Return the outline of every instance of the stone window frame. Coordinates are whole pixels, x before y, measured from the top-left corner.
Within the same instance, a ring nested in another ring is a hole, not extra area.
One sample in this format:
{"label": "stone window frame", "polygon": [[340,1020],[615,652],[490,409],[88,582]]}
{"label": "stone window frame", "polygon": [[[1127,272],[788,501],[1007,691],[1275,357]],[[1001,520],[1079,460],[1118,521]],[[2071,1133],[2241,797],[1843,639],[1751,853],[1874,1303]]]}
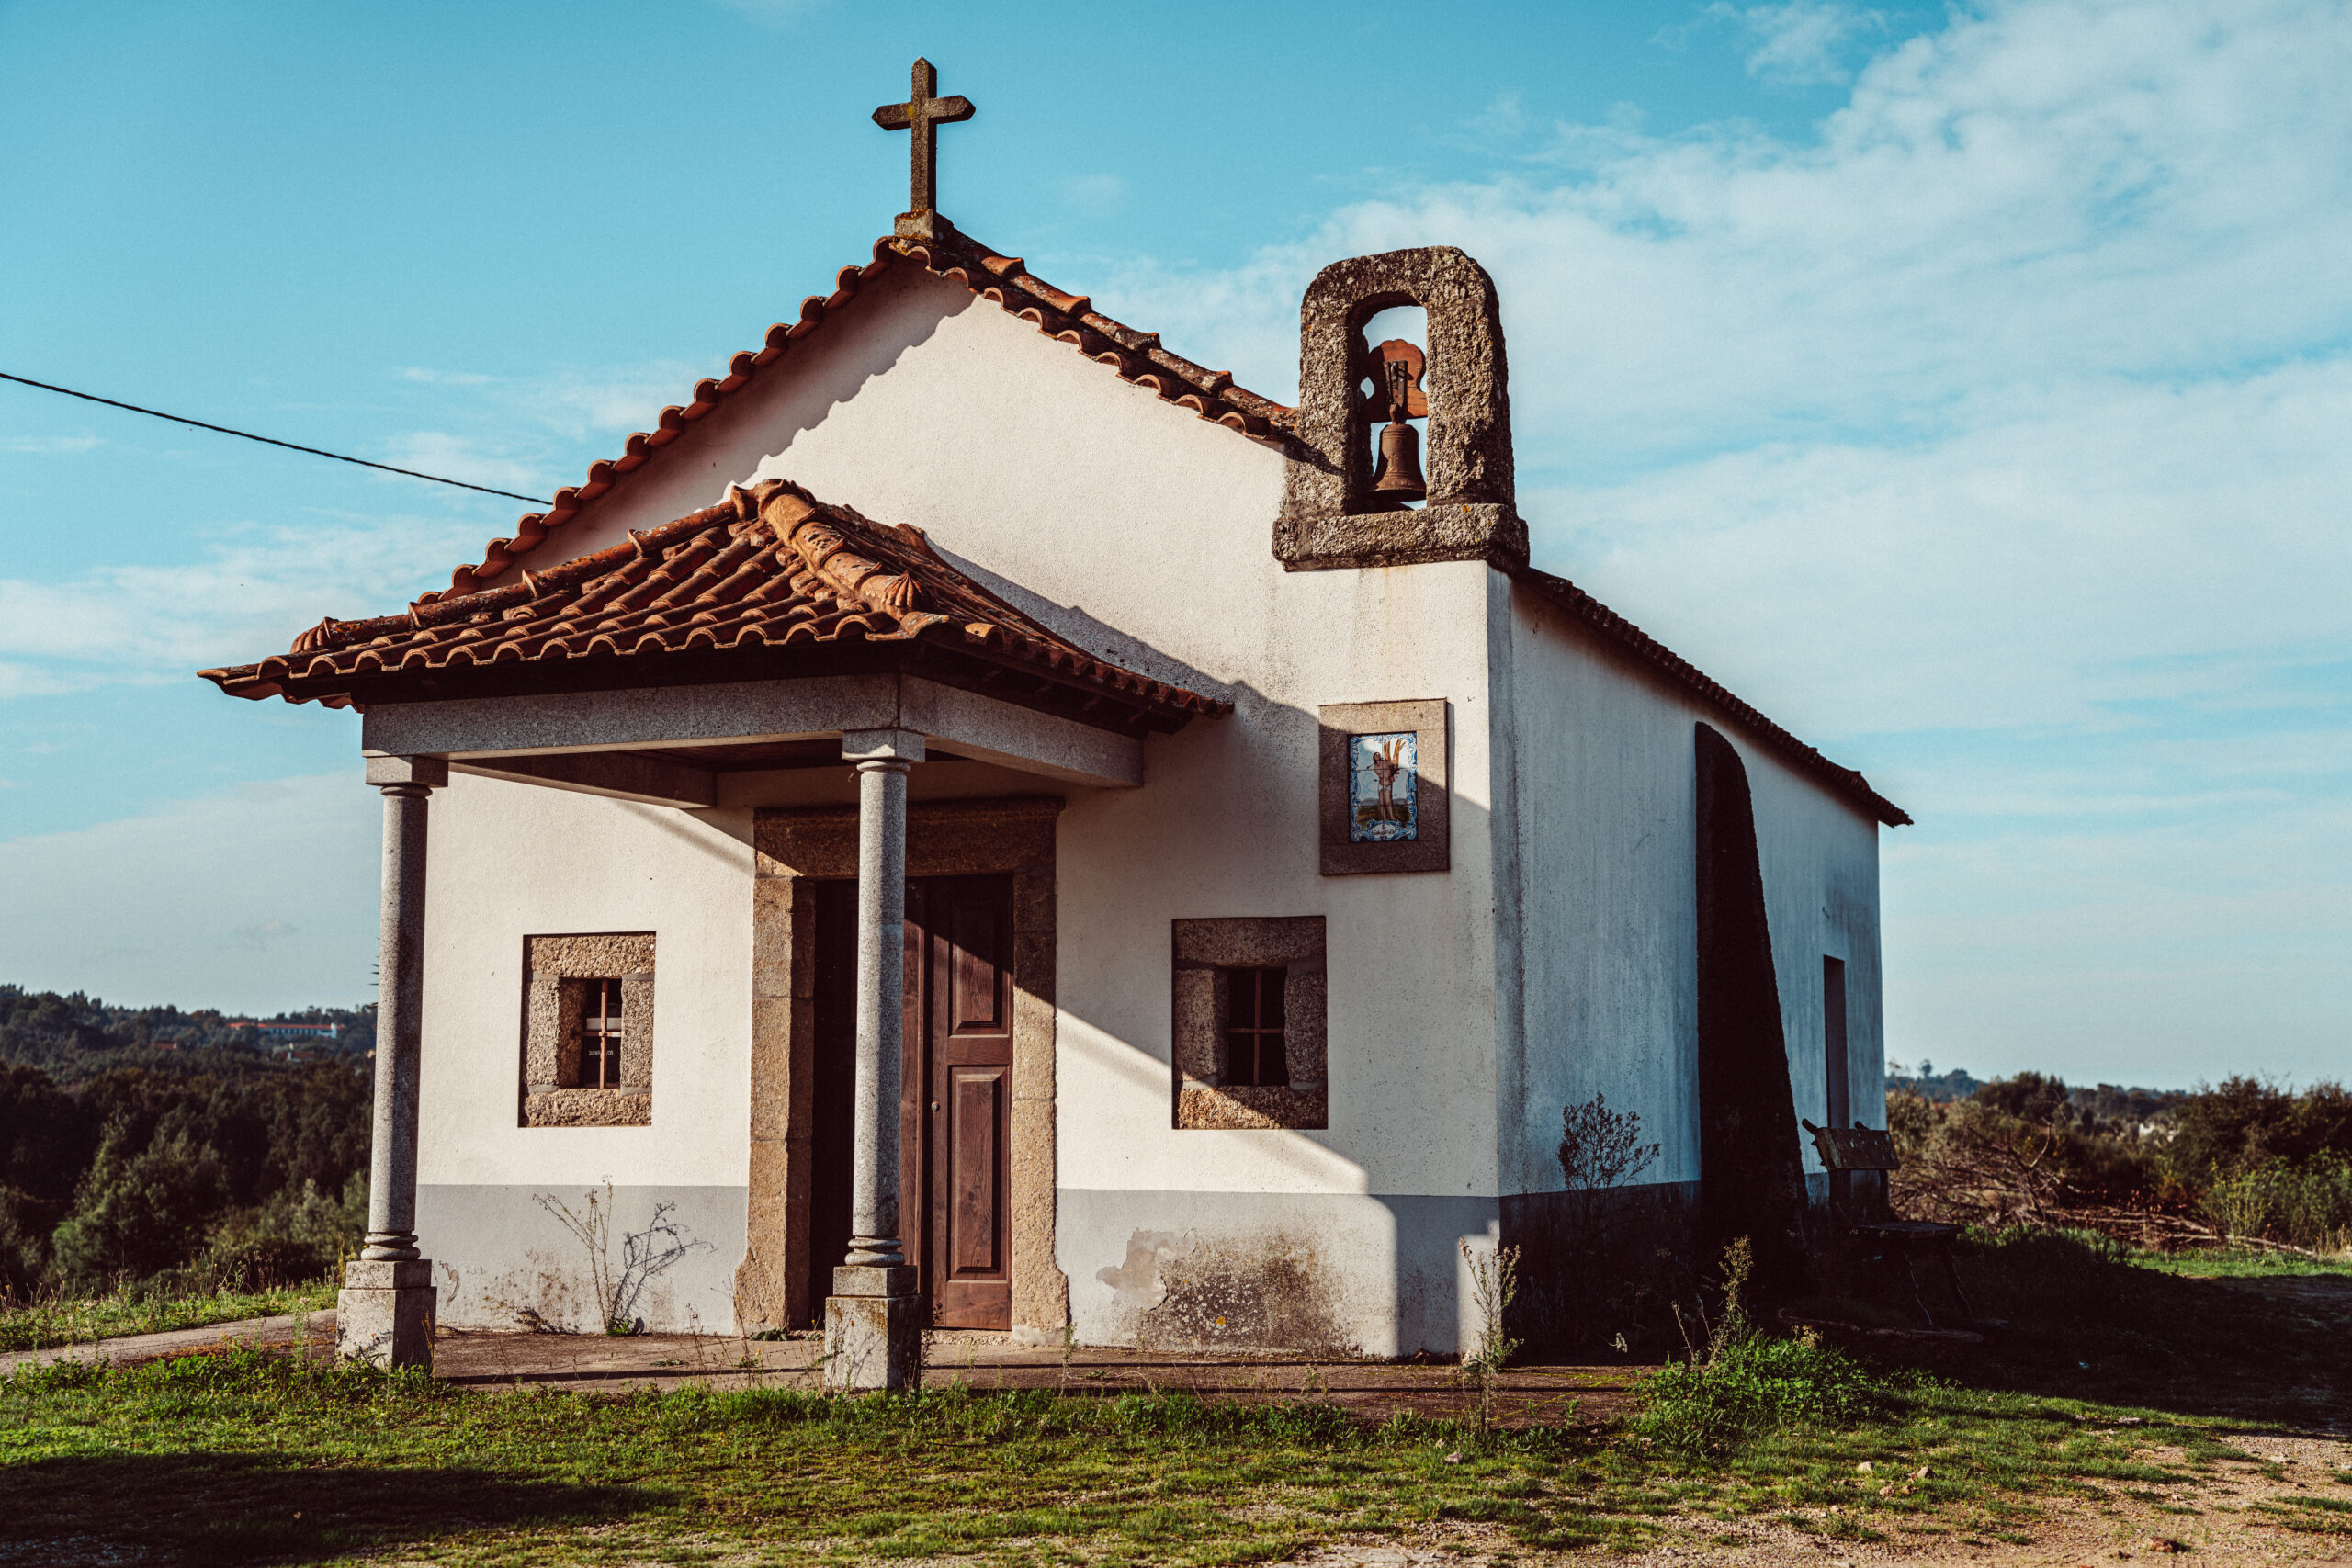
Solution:
{"label": "stone window frame", "polygon": [[[1182,919],[1171,920],[1171,1125],[1178,1130],[1318,1130],[1328,1128],[1328,993],[1325,916]],[[1287,1087],[1225,1084],[1226,972],[1232,968],[1283,967],[1284,1050]]]}
{"label": "stone window frame", "polygon": [[[1318,825],[1320,872],[1324,876],[1450,871],[1450,704],[1442,698],[1332,705],[1318,707]],[[1348,742],[1351,736],[1406,732],[1416,734],[1418,838],[1384,843],[1351,841],[1349,830]]]}
{"label": "stone window frame", "polygon": [[[525,1012],[519,1125],[526,1128],[642,1126],[650,1125],[655,1004],[655,932],[533,933],[524,937]],[[584,982],[619,979],[622,992],[621,1082],[617,1088],[582,1085],[579,1043]]]}

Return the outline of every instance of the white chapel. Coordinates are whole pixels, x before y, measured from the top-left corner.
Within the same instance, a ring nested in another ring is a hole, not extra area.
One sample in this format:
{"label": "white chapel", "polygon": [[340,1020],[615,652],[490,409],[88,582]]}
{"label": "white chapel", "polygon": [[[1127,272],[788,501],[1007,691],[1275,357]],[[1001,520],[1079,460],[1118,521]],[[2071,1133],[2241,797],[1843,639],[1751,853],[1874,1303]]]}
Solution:
{"label": "white chapel", "polygon": [[[922,1327],[1000,1330],[1020,1342],[1389,1356],[1454,1352],[1479,1331],[1465,1252],[1519,1247],[1523,1338],[1573,1338],[1580,1258],[1559,1150],[1564,1111],[1602,1097],[1661,1145],[1634,1193],[1645,1228],[1689,1248],[1744,1234],[1792,1249],[1827,1186],[1797,1123],[1883,1121],[1878,831],[1904,812],[1573,584],[1531,566],[1513,486],[1505,305],[1481,266],[1448,247],[1333,260],[1302,302],[1299,407],[1257,396],[955,227],[934,209],[936,127],[971,113],[919,63],[912,97],[876,115],[916,142],[912,209],[835,281],[448,581],[385,615],[321,621],[280,654],[205,673],[229,694],[356,709],[368,783],[385,795],[385,913],[369,1238],[344,1292],[345,1348],[381,1361],[429,1362],[431,1326],[828,1331],[842,1386],[898,1386]],[[1364,323],[1399,304],[1422,309],[1427,342],[1367,343]],[[610,1255],[595,1269],[573,1226],[593,1194]]]}

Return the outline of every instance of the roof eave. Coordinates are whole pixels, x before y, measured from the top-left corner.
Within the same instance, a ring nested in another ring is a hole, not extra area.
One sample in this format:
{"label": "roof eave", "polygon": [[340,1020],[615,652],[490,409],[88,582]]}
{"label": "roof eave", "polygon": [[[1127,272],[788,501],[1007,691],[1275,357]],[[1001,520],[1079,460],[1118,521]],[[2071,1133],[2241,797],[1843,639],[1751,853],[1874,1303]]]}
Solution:
{"label": "roof eave", "polygon": [[727,649],[625,655],[602,654],[534,662],[455,663],[315,677],[268,671],[262,663],[199,671],[227,694],[242,698],[359,706],[565,691],[584,692],[779,679],[820,680],[844,674],[890,671],[911,674],[1116,734],[1173,733],[1195,718],[1220,719],[1231,714],[1231,703],[1188,693],[1189,702],[1158,701],[1142,693],[1122,691],[1012,651],[950,642],[935,632],[904,639],[880,638],[784,650]]}

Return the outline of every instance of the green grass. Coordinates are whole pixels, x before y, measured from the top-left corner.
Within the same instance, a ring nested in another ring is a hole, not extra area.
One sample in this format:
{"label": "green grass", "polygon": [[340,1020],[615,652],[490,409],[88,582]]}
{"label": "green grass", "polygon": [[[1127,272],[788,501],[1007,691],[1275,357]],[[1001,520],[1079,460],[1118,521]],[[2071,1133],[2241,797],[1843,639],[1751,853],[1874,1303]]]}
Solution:
{"label": "green grass", "polygon": [[2352,1277],[2352,1253],[2342,1253],[2315,1258],[2256,1248],[2221,1248],[2167,1253],[2134,1251],[2130,1259],[2137,1267],[2179,1276],[2227,1278],[2274,1277]]}
{"label": "green grass", "polygon": [[111,1337],[201,1326],[247,1318],[322,1310],[334,1306],[337,1285],[325,1282],[260,1292],[222,1292],[208,1295],[166,1299],[143,1299],[134,1292],[96,1298],[48,1298],[28,1303],[0,1306],[0,1351],[30,1350]]}
{"label": "green grass", "polygon": [[[421,1378],[232,1351],[137,1368],[60,1366],[0,1379],[0,1495],[28,1561],[341,1562],[391,1556],[461,1564],[896,1561],[948,1556],[976,1563],[1227,1563],[1280,1560],[1321,1543],[1379,1543],[1428,1525],[1475,1532],[1474,1550],[1518,1552],[1702,1543],[1736,1521],[1767,1521],[1819,1543],[2030,1540],[2045,1517],[2114,1504],[2328,1540],[2352,1533],[2352,1477],[2251,1506],[2202,1487],[2268,1474],[2233,1444],[2244,1434],[2340,1426],[2348,1411],[2342,1345],[2352,1307],[2334,1292],[2268,1293],[2149,1269],[2125,1249],[2079,1237],[2021,1233],[1967,1243],[1959,1267],[1979,1309],[2010,1323],[1980,1343],[1719,1337],[1712,1362],[1652,1377],[1649,1409],[1626,1423],[1491,1432],[1412,1416],[1371,1425],[1333,1405],[1206,1404],[1189,1395],[1094,1397],[937,1387],[910,1399],[833,1400],[786,1389],[630,1394],[471,1393]],[[1879,1314],[1908,1307],[1900,1282],[1879,1282]]]}
{"label": "green grass", "polygon": [[[454,1563],[695,1562],[727,1559],[886,1561],[951,1554],[982,1562],[1221,1563],[1274,1561],[1322,1541],[1379,1541],[1421,1523],[1490,1525],[1519,1551],[1645,1546],[1668,1526],[1702,1536],[1740,1517],[1778,1517],[1826,1541],[2018,1529],[2041,1508],[2146,1486],[2193,1487],[2228,1450],[2226,1424],[2115,1411],[2075,1402],[1923,1384],[1852,1425],[1791,1424],[1708,1457],[1618,1427],[1540,1428],[1478,1438],[1452,1423],[1401,1416],[1375,1427],[1327,1404],[1209,1404],[1184,1394],[1105,1399],[937,1388],[912,1398],[842,1400],[782,1390],[628,1394],[467,1393],[415,1376],[280,1359],[241,1351],[128,1369],[71,1365],[22,1371],[0,1384],[0,1460],[18,1539],[59,1560],[126,1556],[175,1562],[338,1562],[392,1551]],[[2318,1507],[2277,1519],[2300,1529],[2334,1529],[2337,1515]]]}

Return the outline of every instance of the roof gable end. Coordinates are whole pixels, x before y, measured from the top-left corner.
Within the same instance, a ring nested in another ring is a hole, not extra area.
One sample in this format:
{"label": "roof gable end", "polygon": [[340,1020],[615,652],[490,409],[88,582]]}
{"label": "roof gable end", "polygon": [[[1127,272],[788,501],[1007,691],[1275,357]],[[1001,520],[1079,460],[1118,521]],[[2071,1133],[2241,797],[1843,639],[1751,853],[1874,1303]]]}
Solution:
{"label": "roof gable end", "polygon": [[501,579],[514,564],[570,525],[594,502],[658,458],[658,454],[748,384],[787,360],[793,344],[825,327],[871,281],[893,266],[912,265],[954,282],[1113,370],[1120,378],[1152,390],[1162,400],[1260,441],[1288,442],[1295,428],[1295,411],[1237,386],[1229,373],[1210,370],[1163,348],[1156,333],[1141,331],[1097,311],[1087,296],[1070,294],[1031,274],[1021,257],[1002,255],[942,221],[932,238],[885,237],[876,241],[869,263],[840,269],[831,294],[805,299],[797,321],[772,325],[761,347],[734,355],[724,376],[696,382],[690,402],[662,409],[654,430],[632,433],[618,457],[593,463],[583,483],[558,490],[548,512],[524,514],[514,536],[490,540],[480,562],[456,568],[447,591],[425,594],[419,603],[473,593]]}

